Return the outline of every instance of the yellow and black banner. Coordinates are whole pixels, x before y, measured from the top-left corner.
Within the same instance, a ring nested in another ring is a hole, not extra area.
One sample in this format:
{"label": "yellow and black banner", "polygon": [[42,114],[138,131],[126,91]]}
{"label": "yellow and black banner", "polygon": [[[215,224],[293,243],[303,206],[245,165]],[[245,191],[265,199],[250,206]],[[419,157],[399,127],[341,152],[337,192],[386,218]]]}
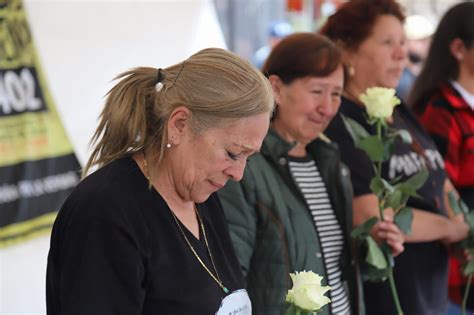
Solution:
{"label": "yellow and black banner", "polygon": [[64,200],[79,181],[80,166],[65,132],[46,85],[34,47],[32,36],[21,0],[0,0],[0,248],[39,234],[49,233],[57,212]]}

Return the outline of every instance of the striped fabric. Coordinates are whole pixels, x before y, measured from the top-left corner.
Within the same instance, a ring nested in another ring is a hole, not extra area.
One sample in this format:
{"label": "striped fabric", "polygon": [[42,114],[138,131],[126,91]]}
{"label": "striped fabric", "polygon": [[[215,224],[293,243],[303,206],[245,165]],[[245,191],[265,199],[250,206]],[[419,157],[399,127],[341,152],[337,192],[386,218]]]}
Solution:
{"label": "striped fabric", "polygon": [[319,238],[322,251],[322,255],[325,266],[328,285],[332,288],[329,292],[329,296],[332,302],[330,305],[332,314],[350,314],[350,305],[347,292],[342,283],[342,275],[340,267],[340,262],[344,243],[342,229],[333,211],[325,185],[314,161],[309,158],[297,158],[291,157],[289,164],[290,170],[296,183],[303,195],[313,218],[314,222]]}

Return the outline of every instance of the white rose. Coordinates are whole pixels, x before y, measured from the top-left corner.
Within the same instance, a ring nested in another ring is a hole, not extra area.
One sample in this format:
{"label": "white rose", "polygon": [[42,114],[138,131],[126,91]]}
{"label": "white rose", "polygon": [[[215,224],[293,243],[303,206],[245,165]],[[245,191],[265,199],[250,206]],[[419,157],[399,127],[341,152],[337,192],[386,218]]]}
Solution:
{"label": "white rose", "polygon": [[288,292],[286,298],[287,302],[291,303],[300,308],[309,311],[316,311],[321,309],[325,305],[331,302],[329,298],[323,295],[331,288],[328,286],[321,286],[322,277],[312,272],[303,271],[303,272],[290,273],[290,276],[293,282],[293,287]]}
{"label": "white rose", "polygon": [[391,116],[393,112],[393,108],[400,103],[400,99],[395,96],[395,89],[389,88],[377,87],[373,87],[367,89],[365,93],[360,95],[359,99],[363,102],[366,107],[367,112],[370,117],[375,118],[386,118]]}

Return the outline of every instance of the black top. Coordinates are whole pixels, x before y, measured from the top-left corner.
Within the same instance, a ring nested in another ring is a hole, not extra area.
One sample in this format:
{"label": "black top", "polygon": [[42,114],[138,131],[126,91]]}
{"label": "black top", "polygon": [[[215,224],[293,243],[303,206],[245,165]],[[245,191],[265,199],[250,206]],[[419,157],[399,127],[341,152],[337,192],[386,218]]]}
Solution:
{"label": "black top", "polygon": [[[395,258],[394,276],[402,307],[406,315],[414,315],[427,314],[433,315],[444,314],[447,303],[447,286],[448,256],[445,248],[439,241],[419,243],[405,243],[405,251]],[[423,169],[429,169],[429,177],[426,183],[417,192],[423,199],[410,198],[406,205],[445,216],[446,212],[443,201],[443,188],[446,177],[443,160],[432,141],[416,120],[409,110],[403,104],[395,107],[392,127],[407,130],[415,141],[412,145],[405,144],[400,141],[396,141],[394,151],[389,160],[383,163],[382,170],[382,177],[391,180],[400,176],[403,180],[408,178]],[[356,148],[342,121],[341,114],[354,119],[372,134],[376,134],[375,126],[369,125],[366,121],[365,109],[343,97],[338,115],[334,118],[325,132],[331,139],[339,144],[343,162],[351,169],[351,178],[355,196],[372,193],[369,186],[371,180],[375,175],[372,163],[365,152]],[[388,281],[381,283],[364,283],[367,314],[397,314],[391,295]]]}
{"label": "black top", "polygon": [[[47,269],[47,315],[126,314],[215,314],[225,293],[203,268],[192,253],[173,218],[169,208],[157,191],[148,188],[148,182],[132,158],[128,157],[113,162],[87,177],[77,187],[66,201],[59,213],[53,229]],[[244,287],[240,267],[232,245],[220,203],[214,194],[205,202],[197,206],[204,224],[212,256],[224,285],[231,291]],[[183,230],[205,264],[213,271],[203,236],[199,240],[182,225]]]}

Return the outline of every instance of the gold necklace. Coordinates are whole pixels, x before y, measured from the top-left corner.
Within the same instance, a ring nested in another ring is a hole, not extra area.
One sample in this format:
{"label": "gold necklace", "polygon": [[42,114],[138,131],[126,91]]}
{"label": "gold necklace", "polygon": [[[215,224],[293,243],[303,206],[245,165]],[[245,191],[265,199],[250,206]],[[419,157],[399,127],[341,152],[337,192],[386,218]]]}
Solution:
{"label": "gold necklace", "polygon": [[[207,238],[203,221],[195,204],[194,209],[196,214],[202,231],[206,246],[215,274],[212,273],[202,260],[192,245],[181,226],[178,219],[173,211],[169,209],[182,235],[191,251],[200,264],[211,277],[219,286],[223,291],[226,295],[229,291],[224,285],[217,271],[210,249]],[[149,183],[150,188],[151,186],[151,180],[145,153],[143,151],[144,162],[144,166],[145,176]]]}
{"label": "gold necklace", "polygon": [[203,222],[195,205],[194,208],[199,221],[209,256],[215,273],[215,276],[204,263],[197,253],[187,237],[184,232],[174,212],[170,209],[174,219],[180,230],[182,235],[190,249],[194,255],[201,265],[218,285],[219,285],[226,295],[229,291],[223,284],[220,278],[215,265],[208,243],[204,226]]}

